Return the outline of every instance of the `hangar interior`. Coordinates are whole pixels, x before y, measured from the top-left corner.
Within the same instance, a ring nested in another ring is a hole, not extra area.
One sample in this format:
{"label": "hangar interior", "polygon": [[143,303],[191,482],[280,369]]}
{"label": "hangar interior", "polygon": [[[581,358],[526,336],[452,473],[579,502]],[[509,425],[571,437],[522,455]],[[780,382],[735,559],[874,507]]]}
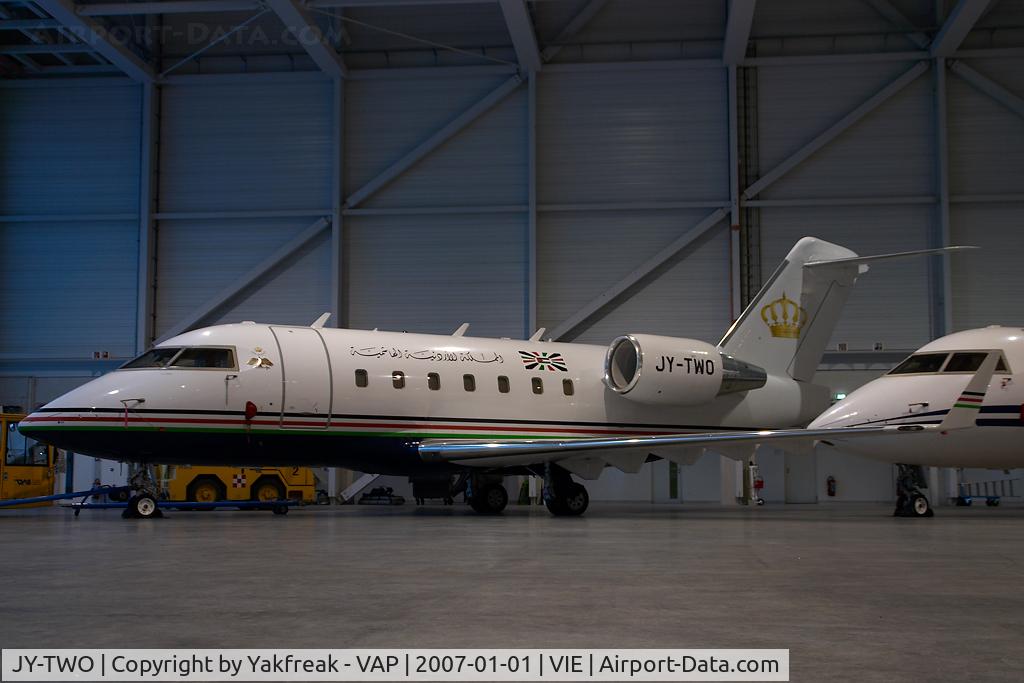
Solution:
{"label": "hangar interior", "polygon": [[[155,341],[192,327],[245,320],[307,325],[327,310],[334,326],[447,333],[467,321],[475,335],[522,338],[545,326],[548,338],[604,344],[629,331],[690,337],[715,343],[798,238],[811,234],[869,255],[967,243],[983,250],[954,258],[880,264],[857,283],[819,372],[819,381],[844,394],[880,374],[927,341],[950,331],[1024,321],[1021,299],[1012,286],[1024,252],[1018,224],[1024,202],[1024,4],[1018,0],[699,0],[190,0],[170,2],[1,1],[0,10],[0,404],[33,407],[123,363]],[[802,458],[769,451],[760,455],[769,503],[892,500],[892,466],[834,453]],[[733,462],[708,454],[690,469],[651,464],[638,476],[609,471],[590,488],[594,500],[714,502],[732,500]],[[82,463],[83,472],[117,478],[121,466]],[[839,481],[836,497],[824,491],[828,475]]]}

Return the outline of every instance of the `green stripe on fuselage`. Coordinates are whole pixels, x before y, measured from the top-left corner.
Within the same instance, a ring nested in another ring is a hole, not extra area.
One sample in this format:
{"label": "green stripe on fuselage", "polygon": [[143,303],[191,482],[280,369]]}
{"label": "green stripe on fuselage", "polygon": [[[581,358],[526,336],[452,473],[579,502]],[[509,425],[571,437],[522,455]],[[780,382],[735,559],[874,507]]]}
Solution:
{"label": "green stripe on fuselage", "polygon": [[324,428],[294,429],[257,429],[202,427],[152,427],[130,426],[126,427],[69,425],[23,425],[18,428],[22,431],[105,431],[113,433],[136,432],[179,433],[220,433],[276,435],[281,434],[368,437],[470,439],[491,439],[495,438],[508,439],[573,439],[606,436],[601,434],[587,435],[528,434],[507,434],[499,432],[487,433],[451,433],[395,432],[365,432],[332,430]]}

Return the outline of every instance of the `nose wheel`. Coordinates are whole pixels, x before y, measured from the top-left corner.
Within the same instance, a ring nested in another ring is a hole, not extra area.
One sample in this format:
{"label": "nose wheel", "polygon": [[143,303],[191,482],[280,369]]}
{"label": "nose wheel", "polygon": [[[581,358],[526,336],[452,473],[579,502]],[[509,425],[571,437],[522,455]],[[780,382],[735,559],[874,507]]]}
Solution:
{"label": "nose wheel", "polygon": [[143,465],[131,476],[128,483],[136,493],[128,501],[127,508],[122,512],[122,517],[142,519],[159,518],[164,516],[158,506],[158,487],[149,465]]}
{"label": "nose wheel", "polygon": [[898,517],[933,517],[934,513],[928,499],[920,489],[928,488],[922,467],[918,465],[900,465],[898,467],[897,486],[897,499],[896,508],[893,514]]}

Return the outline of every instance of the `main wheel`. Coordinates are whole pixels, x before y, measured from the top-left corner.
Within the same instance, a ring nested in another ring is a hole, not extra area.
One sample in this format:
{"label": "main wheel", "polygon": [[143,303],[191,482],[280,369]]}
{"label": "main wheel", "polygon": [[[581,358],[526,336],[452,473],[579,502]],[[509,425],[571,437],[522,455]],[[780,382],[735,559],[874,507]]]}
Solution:
{"label": "main wheel", "polygon": [[567,486],[565,491],[556,491],[554,496],[550,498],[545,498],[545,503],[551,513],[557,516],[578,516],[583,514],[589,506],[589,496],[584,486],[573,481]]}
{"label": "main wheel", "polygon": [[933,515],[928,499],[923,494],[915,494],[911,496],[909,508],[915,517],[927,517]]}
{"label": "main wheel", "polygon": [[478,494],[473,496],[470,500],[470,504],[474,511],[483,514],[497,514],[503,511],[507,505],[508,501],[508,495],[503,485],[496,483],[492,483],[485,486]]}
{"label": "main wheel", "polygon": [[141,494],[133,497],[128,504],[128,509],[135,518],[150,518],[158,516],[159,512],[155,498],[147,494]]}

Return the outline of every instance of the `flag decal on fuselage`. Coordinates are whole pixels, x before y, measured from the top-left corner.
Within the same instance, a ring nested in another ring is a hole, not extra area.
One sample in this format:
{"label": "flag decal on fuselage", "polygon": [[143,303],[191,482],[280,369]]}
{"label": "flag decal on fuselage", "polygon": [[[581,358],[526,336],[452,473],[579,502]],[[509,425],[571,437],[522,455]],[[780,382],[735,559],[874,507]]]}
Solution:
{"label": "flag decal on fuselage", "polygon": [[550,353],[546,352],[518,351],[524,363],[525,369],[530,370],[538,369],[539,370],[558,371],[567,372],[567,366],[561,353],[554,352]]}

